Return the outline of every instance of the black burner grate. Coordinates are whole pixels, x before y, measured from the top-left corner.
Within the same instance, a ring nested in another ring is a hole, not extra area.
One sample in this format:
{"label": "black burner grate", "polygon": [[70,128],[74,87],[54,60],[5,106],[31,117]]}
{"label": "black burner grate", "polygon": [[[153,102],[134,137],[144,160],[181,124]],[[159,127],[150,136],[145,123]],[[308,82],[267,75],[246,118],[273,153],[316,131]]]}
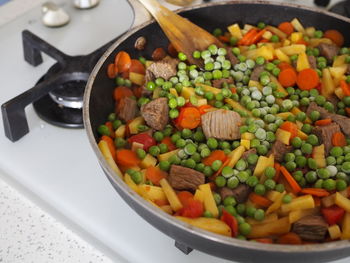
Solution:
{"label": "black burner grate", "polygon": [[116,39],[112,40],[88,55],[82,56],[68,56],[48,43],[27,30],[22,32],[24,59],[32,65],[36,66],[42,63],[41,51],[57,61],[39,81],[34,87],[6,102],[1,107],[5,131],[5,135],[13,142],[18,140],[28,133],[29,129],[25,112],[25,107],[32,103],[39,117],[48,122],[57,126],[69,128],[83,128],[82,109],[82,103],[85,86],[90,73],[98,60],[106,50]]}

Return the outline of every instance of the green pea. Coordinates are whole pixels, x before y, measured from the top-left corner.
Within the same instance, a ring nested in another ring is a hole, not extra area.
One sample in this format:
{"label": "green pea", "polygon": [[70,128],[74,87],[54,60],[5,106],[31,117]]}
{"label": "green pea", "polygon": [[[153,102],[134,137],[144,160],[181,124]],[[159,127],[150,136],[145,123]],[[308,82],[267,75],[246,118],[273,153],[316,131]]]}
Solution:
{"label": "green pea", "polygon": [[309,116],[312,121],[314,122],[318,120],[319,120],[320,116],[321,116],[320,112],[316,111],[312,111],[310,114],[310,116]]}
{"label": "green pea", "polygon": [[164,171],[168,171],[170,168],[170,162],[168,161],[160,161],[159,164],[159,168]]}
{"label": "green pea", "polygon": [[241,159],[239,160],[238,160],[235,166],[236,169],[240,171],[242,171],[246,169],[247,168],[247,164],[246,164],[245,160]]}
{"label": "green pea", "polygon": [[307,161],[306,157],[302,156],[297,156],[295,160],[297,167],[301,168],[306,166],[307,162]]}
{"label": "green pea", "polygon": [[311,144],[307,143],[303,144],[301,147],[301,151],[306,154],[310,154],[312,153],[312,149],[313,149]]}
{"label": "green pea", "polygon": [[324,96],[320,95],[316,96],[315,99],[316,104],[320,105],[318,106],[323,106],[326,101],[326,98]]}
{"label": "green pea", "polygon": [[178,54],[178,58],[182,61],[183,61],[187,60],[187,56],[182,52],[179,52]]}
{"label": "green pea", "polygon": [[259,155],[266,155],[268,151],[267,147],[264,145],[258,145],[256,148]]}
{"label": "green pea", "polygon": [[251,187],[255,187],[259,182],[259,179],[255,176],[251,176],[246,180],[246,184]]}
{"label": "green pea", "polygon": [[131,179],[137,184],[140,184],[141,183],[143,178],[141,172],[137,171],[135,171],[131,174],[130,175]]}
{"label": "green pea", "polygon": [[287,162],[294,161],[295,159],[295,155],[292,153],[286,153],[284,156],[284,160]]}
{"label": "green pea", "polygon": [[256,154],[251,153],[251,154],[248,155],[247,160],[248,164],[253,165],[255,165],[257,163],[258,159],[258,155]]}
{"label": "green pea", "polygon": [[317,175],[315,171],[310,171],[306,173],[305,178],[308,183],[312,183],[316,182],[317,178]]}
{"label": "green pea", "polygon": [[336,181],[336,187],[337,191],[342,191],[346,189],[347,188],[347,184],[345,180],[339,179],[337,180]]}
{"label": "green pea", "polygon": [[276,184],[276,183],[275,181],[271,179],[267,179],[266,181],[265,179],[264,186],[265,186],[267,190],[273,190],[275,188]]}
{"label": "green pea", "polygon": [[114,130],[116,130],[122,125],[122,121],[117,119],[118,120],[114,120],[112,124]]}
{"label": "green pea", "polygon": [[153,156],[157,157],[160,153],[160,149],[159,147],[154,145],[155,146],[151,146],[149,149],[149,153]]}
{"label": "green pea", "polygon": [[309,124],[304,124],[302,127],[302,131],[307,134],[310,134],[312,130],[312,126]]}
{"label": "green pea", "polygon": [[254,214],[254,219],[260,221],[261,221],[265,219],[265,214],[264,210],[260,209],[257,209]]}
{"label": "green pea", "polygon": [[172,164],[178,165],[179,163],[180,165],[181,159],[176,155],[177,154],[173,155],[170,157],[169,157],[168,161]]}
{"label": "green pea", "polygon": [[209,156],[211,152],[209,148],[205,148],[201,150],[200,154],[202,158],[205,158]]}
{"label": "green pea", "polygon": [[286,163],[285,166],[288,171],[290,171],[290,172],[295,170],[296,168],[296,163],[294,161],[290,161]]}
{"label": "green pea", "polygon": [[307,163],[308,163],[308,167],[311,169],[316,170],[317,169],[317,165],[316,161],[312,158],[308,158]]}
{"label": "green pea", "polygon": [[173,119],[177,118],[179,115],[179,111],[176,109],[171,109],[169,112],[169,117]]}
{"label": "green pea", "polygon": [[245,204],[241,204],[243,203],[239,204],[236,206],[236,210],[239,215],[243,216],[245,213],[246,208]]}
{"label": "green pea", "polygon": [[336,181],[332,179],[327,179],[323,181],[322,187],[325,189],[329,191],[335,190],[336,188]]}
{"label": "green pea", "polygon": [[164,138],[164,136],[162,132],[158,131],[156,131],[153,135],[154,139],[158,142],[162,141]]}
{"label": "green pea", "polygon": [[176,133],[171,136],[171,140],[174,144],[175,143],[180,139],[181,139],[181,135],[178,133]]}
{"label": "green pea", "polygon": [[318,176],[318,177],[322,179],[328,179],[330,177],[330,173],[328,169],[324,168],[320,168],[316,171]]}
{"label": "green pea", "polygon": [[337,146],[335,147],[333,147],[330,152],[331,156],[335,157],[339,157],[339,156],[343,155],[343,149],[341,147]]}
{"label": "green pea", "polygon": [[266,189],[264,185],[259,183],[260,184],[257,184],[254,188],[254,192],[259,195],[264,195],[266,191]]}
{"label": "green pea", "polygon": [[241,183],[247,182],[245,181],[248,179],[249,175],[247,171],[240,171],[237,175],[237,177]]}
{"label": "green pea", "polygon": [[100,125],[99,127],[98,125],[97,132],[101,135],[110,136],[110,134],[111,136],[110,131],[107,125]]}
{"label": "green pea", "polygon": [[292,200],[292,196],[288,194],[284,195],[282,198],[282,202],[288,204],[286,203],[290,203]]}
{"label": "green pea", "polygon": [[205,166],[203,170],[203,174],[208,177],[212,175],[213,173],[213,171],[210,166]]}
{"label": "green pea", "polygon": [[218,187],[224,187],[226,185],[226,181],[225,177],[221,176],[217,176],[215,179],[215,182]]}
{"label": "green pea", "polygon": [[295,148],[300,148],[302,144],[303,141],[302,141],[300,137],[294,137],[291,142],[292,146]]}
{"label": "green pea", "polygon": [[285,189],[283,184],[278,184],[275,186],[275,190],[278,192],[282,193],[284,190]]}
{"label": "green pea", "polygon": [[162,154],[168,152],[168,148],[167,144],[162,143],[158,145],[159,149],[160,149],[160,153]]}
{"label": "green pea", "polygon": [[227,196],[223,201],[224,206],[230,206],[228,205],[235,206],[237,203],[236,199],[232,196]]}
{"label": "green pea", "polygon": [[328,156],[326,159],[327,165],[335,165],[336,163],[336,158],[332,156]]}
{"label": "green pea", "polygon": [[239,179],[237,177],[233,176],[234,177],[229,177],[231,178],[227,179],[227,187],[231,189],[232,189],[236,188],[239,184]]}
{"label": "green pea", "polygon": [[197,163],[195,169],[196,170],[200,172],[203,172],[205,165],[202,163]]}
{"label": "green pea", "polygon": [[350,173],[350,162],[344,162],[341,166],[341,170],[345,173],[348,173],[346,174]]}
{"label": "green pea", "polygon": [[183,139],[181,138],[177,140],[176,143],[176,147],[179,148],[184,148],[186,145],[186,141]]}
{"label": "green pea", "polygon": [[309,135],[306,141],[313,146],[314,146],[318,145],[319,141],[317,136],[313,134],[312,134],[310,135]]}
{"label": "green pea", "polygon": [[193,169],[196,167],[196,162],[192,159],[188,159],[186,160],[185,161],[185,167]]}
{"label": "green pea", "polygon": [[124,148],[126,146],[127,142],[125,139],[118,137],[114,139],[114,144],[118,150],[119,149]]}
{"label": "green pea", "polygon": [[240,234],[245,236],[250,234],[251,230],[251,228],[250,224],[249,224],[245,222],[239,225],[239,230]]}
{"label": "green pea", "polygon": [[218,146],[218,141],[214,138],[209,138],[207,141],[207,143],[208,147],[212,150],[216,149]]}
{"label": "green pea", "polygon": [[140,148],[136,150],[136,153],[139,159],[144,159],[146,156],[146,152],[142,149]]}
{"label": "green pea", "polygon": [[211,167],[213,171],[217,171],[221,168],[222,164],[222,161],[220,160],[216,160],[212,163]]}
{"label": "green pea", "polygon": [[252,206],[248,206],[247,208],[246,206],[246,212],[247,216],[252,217],[254,217],[254,215],[257,209],[256,208]]}

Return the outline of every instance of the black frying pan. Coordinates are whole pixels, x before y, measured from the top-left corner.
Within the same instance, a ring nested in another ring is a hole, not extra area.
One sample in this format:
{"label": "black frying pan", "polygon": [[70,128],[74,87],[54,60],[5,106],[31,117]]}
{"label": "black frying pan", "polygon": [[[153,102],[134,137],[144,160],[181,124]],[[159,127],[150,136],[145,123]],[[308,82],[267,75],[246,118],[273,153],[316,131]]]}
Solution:
{"label": "black frying pan", "polygon": [[[202,230],[181,222],[145,201],[126,185],[120,178],[115,175],[104,159],[97,146],[97,126],[106,121],[107,115],[114,110],[114,105],[112,94],[115,82],[107,77],[106,70],[108,64],[112,63],[117,52],[125,50],[134,58],[141,56],[149,58],[155,48],[160,47],[167,47],[168,41],[158,25],[154,21],[150,21],[128,32],[110,47],[97,64],[90,76],[85,93],[84,104],[84,123],[92,147],[108,179],[123,199],[142,217],[156,228],[177,241],[190,247],[216,256],[228,259],[247,262],[296,262],[300,261],[315,262],[324,262],[350,256],[350,241],[339,241],[314,245],[293,246],[289,245],[273,245],[251,242],[225,237]],[[181,10],[181,15],[211,32],[216,27],[224,28],[236,22],[243,24],[256,24],[261,21],[268,24],[277,25],[283,21],[289,21],[297,17],[305,27],[312,26],[323,30],[330,29],[336,29],[344,34],[346,46],[350,44],[350,36],[347,32],[350,28],[350,19],[326,12],[294,5],[252,1],[233,1],[229,2],[206,4]],[[145,36],[148,41],[147,48],[141,52],[134,49],[135,40],[141,36]]]}

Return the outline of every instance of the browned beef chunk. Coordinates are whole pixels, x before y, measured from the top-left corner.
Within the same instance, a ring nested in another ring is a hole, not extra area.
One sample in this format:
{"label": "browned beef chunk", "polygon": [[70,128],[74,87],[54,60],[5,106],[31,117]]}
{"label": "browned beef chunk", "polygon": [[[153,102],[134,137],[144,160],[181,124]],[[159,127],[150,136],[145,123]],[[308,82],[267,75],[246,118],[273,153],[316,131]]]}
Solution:
{"label": "browned beef chunk", "polygon": [[250,79],[255,81],[259,81],[259,79],[261,72],[265,71],[264,70],[264,66],[262,65],[258,65],[257,67],[256,65],[252,72],[250,78]]}
{"label": "browned beef chunk", "polygon": [[247,159],[250,154],[256,154],[257,150],[256,152],[256,148],[252,148],[244,152],[241,158],[243,159]]}
{"label": "browned beef chunk", "polygon": [[335,94],[331,94],[327,99],[328,101],[332,103],[336,111],[337,108],[337,105],[340,100],[339,99]]}
{"label": "browned beef chunk", "polygon": [[167,98],[158,98],[148,103],[143,105],[141,108],[141,114],[145,120],[146,123],[152,128],[156,130],[163,130],[168,122],[168,115],[169,109],[167,101]]}
{"label": "browned beef chunk", "polygon": [[230,61],[232,66],[233,66],[239,63],[239,61],[237,57],[232,53],[232,49],[231,48],[227,48],[227,55],[226,55],[229,61]]}
{"label": "browned beef chunk", "polygon": [[232,189],[225,187],[221,188],[220,191],[220,195],[223,201],[226,197],[231,196],[235,197],[236,201],[239,203],[243,203],[247,200],[249,195],[251,191],[251,189],[248,185],[244,184],[241,184],[236,187],[237,188]]}
{"label": "browned beef chunk", "polygon": [[224,83],[231,84],[233,83],[233,79],[231,78],[224,78],[220,79],[217,79],[212,81],[212,85],[216,88],[222,88],[222,84]]}
{"label": "browned beef chunk", "polygon": [[282,142],[278,140],[276,140],[271,149],[269,153],[274,155],[274,159],[280,162],[284,161],[283,160],[284,155],[292,150],[292,146],[286,145]]}
{"label": "browned beef chunk", "polygon": [[167,57],[159,61],[152,63],[146,70],[146,81],[152,80],[158,78],[162,78],[166,80],[170,79],[171,77],[176,75],[177,71],[176,68],[179,61],[178,59],[170,58],[171,57]]}
{"label": "browned beef chunk", "polygon": [[322,241],[326,238],[325,237],[327,231],[328,225],[322,216],[313,215],[311,216],[307,216],[302,218],[294,223],[293,228],[293,232],[294,232],[300,236],[303,240],[312,241]]}
{"label": "browned beef chunk", "polygon": [[169,183],[174,189],[179,190],[191,190],[195,191],[198,187],[200,185],[205,183],[205,178],[204,174],[193,169],[188,168],[176,165],[171,165],[170,172],[168,178]]}
{"label": "browned beef chunk", "polygon": [[319,138],[319,142],[324,144],[325,150],[327,156],[330,150],[333,146],[331,141],[332,139],[333,134],[337,132],[340,132],[340,128],[338,124],[334,123],[331,123],[331,124],[324,126],[317,126],[313,129],[313,133]]}
{"label": "browned beef chunk", "polygon": [[322,43],[318,45],[319,51],[320,51],[320,55],[323,56],[330,62],[334,59],[332,58],[337,55],[339,51],[340,48],[336,45],[334,44],[330,44]]}
{"label": "browned beef chunk", "polygon": [[317,64],[315,56],[311,55],[308,56],[308,61],[310,65],[311,68],[315,69],[317,68]]}
{"label": "browned beef chunk", "polygon": [[137,101],[128,97],[123,97],[119,102],[116,107],[116,111],[118,118],[126,122],[135,118],[138,112]]}
{"label": "browned beef chunk", "polygon": [[221,110],[212,111],[202,115],[201,118],[203,131],[207,139],[208,138],[213,137],[217,139],[230,140],[240,139],[239,125],[240,126],[242,122],[240,115],[237,113],[232,111],[220,109]]}
{"label": "browned beef chunk", "polygon": [[345,134],[348,136],[350,136],[350,118],[340,115],[332,113],[330,113],[325,109],[321,107],[319,107],[316,103],[312,102],[309,106],[306,112],[309,115],[312,111],[316,111],[320,112],[321,116],[321,118],[326,119],[324,118],[329,118],[331,119],[339,125],[344,134]]}

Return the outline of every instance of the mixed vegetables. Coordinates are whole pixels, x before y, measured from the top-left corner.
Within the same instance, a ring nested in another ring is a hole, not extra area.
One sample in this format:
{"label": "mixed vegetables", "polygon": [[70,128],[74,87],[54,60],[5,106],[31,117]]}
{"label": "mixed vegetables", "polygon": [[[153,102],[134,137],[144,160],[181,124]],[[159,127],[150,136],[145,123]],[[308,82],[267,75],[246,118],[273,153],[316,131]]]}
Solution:
{"label": "mixed vegetables", "polygon": [[[100,136],[99,147],[112,169],[136,192],[155,206],[180,220],[212,232],[241,239],[267,243],[290,244],[306,244],[350,238],[350,118],[350,48],[343,47],[344,39],[341,33],[336,30],[321,31],[311,27],[304,28],[298,19],[281,23],[276,27],[261,22],[256,25],[246,25],[242,28],[237,24],[230,25],[227,32],[215,28],[213,34],[224,44],[220,46],[210,45],[207,50],[193,52],[193,57],[203,61],[203,68],[188,64],[186,55],[181,52],[177,53],[170,44],[166,52],[163,48],[154,49],[151,59],[132,59],[127,52],[121,51],[116,55],[114,63],[108,65],[107,74],[116,84],[113,94],[116,104],[115,111],[109,115],[106,123],[97,127]],[[141,37],[134,48],[142,50],[147,43],[145,38]]]}

